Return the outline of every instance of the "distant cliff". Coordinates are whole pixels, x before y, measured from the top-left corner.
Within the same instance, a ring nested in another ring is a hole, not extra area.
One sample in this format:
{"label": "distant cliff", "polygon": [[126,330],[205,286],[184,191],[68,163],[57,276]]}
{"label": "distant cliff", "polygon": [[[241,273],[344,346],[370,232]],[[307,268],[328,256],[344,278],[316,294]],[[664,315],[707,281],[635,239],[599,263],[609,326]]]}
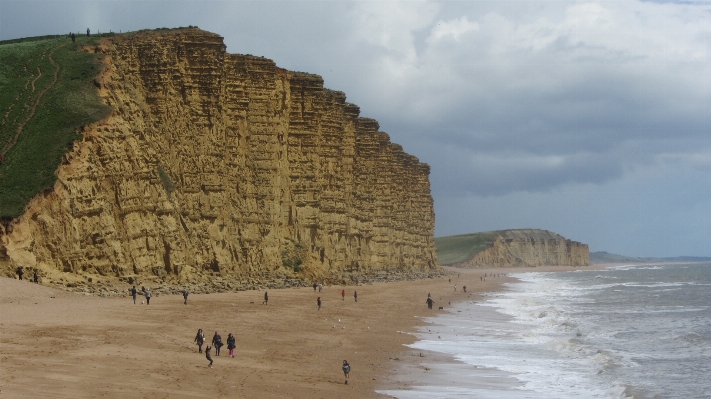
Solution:
{"label": "distant cliff", "polygon": [[434,245],[434,215],[427,166],[392,142],[373,119],[360,118],[358,106],[347,103],[345,93],[325,89],[320,76],[283,70],[266,58],[227,53],[221,36],[193,28],[168,31],[147,31],[101,39],[101,44],[87,50],[103,55],[104,70],[95,82],[103,101],[114,109],[109,118],[87,127],[57,171],[58,181],[52,189],[32,199],[23,215],[11,223],[2,237],[10,267],[17,265],[104,276],[155,276],[168,281],[192,281],[214,276],[244,280],[262,277],[278,269],[299,271],[305,277],[331,278],[343,274],[365,275],[386,272],[426,273],[439,270]]}
{"label": "distant cliff", "polygon": [[557,234],[545,230],[531,229],[521,229],[517,230],[506,230],[436,238],[439,259],[442,264],[457,267],[514,267],[555,265],[585,266],[590,264],[588,245],[569,240]]}

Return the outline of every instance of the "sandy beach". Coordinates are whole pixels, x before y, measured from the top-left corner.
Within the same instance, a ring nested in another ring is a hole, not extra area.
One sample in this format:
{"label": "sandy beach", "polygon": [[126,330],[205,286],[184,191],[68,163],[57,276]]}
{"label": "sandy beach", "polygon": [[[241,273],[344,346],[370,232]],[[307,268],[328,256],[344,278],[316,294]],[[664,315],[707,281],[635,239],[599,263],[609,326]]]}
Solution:
{"label": "sandy beach", "polygon": [[[310,288],[269,290],[269,305],[262,305],[264,291],[246,291],[231,293],[190,295],[187,306],[179,295],[163,295],[152,298],[150,305],[133,304],[131,297],[107,298],[80,295],[23,281],[0,278],[0,351],[3,380],[0,384],[0,398],[38,397],[65,398],[119,397],[126,398],[201,398],[228,397],[251,398],[293,398],[384,397],[374,390],[399,384],[394,363],[412,352],[402,345],[412,343],[420,317],[433,315],[452,301],[476,299],[480,293],[499,289],[509,277],[479,279],[485,273],[571,270],[563,267],[539,268],[450,270],[453,274],[449,277],[407,282],[381,283],[358,286],[327,286],[319,293]],[[203,329],[208,342],[217,330],[225,340],[229,332],[235,335],[238,345],[233,359],[224,346],[220,357],[213,354],[214,368],[207,368],[208,362],[192,342],[199,327]],[[352,370],[347,386],[340,367],[344,358],[350,362]],[[428,310],[425,303],[428,291],[435,300],[434,310]],[[319,295],[324,306],[318,312],[316,302]],[[355,289],[358,293],[358,303],[352,298]],[[344,288],[346,293],[345,300],[340,297]]]}

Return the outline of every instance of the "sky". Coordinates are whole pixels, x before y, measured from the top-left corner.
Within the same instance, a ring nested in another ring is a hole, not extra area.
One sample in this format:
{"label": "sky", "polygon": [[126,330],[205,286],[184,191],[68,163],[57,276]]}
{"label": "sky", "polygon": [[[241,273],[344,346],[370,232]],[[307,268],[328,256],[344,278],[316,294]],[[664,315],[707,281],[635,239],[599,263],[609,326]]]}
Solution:
{"label": "sky", "polygon": [[326,88],[345,92],[349,102],[360,105],[362,116],[376,119],[395,142],[430,166],[437,236],[516,228],[543,228],[589,245],[592,250],[635,256],[711,256],[711,2],[597,1],[182,1],[0,1],[0,40],[73,31],[113,32],[194,25],[224,37],[228,52],[265,56],[286,69],[323,75]]}

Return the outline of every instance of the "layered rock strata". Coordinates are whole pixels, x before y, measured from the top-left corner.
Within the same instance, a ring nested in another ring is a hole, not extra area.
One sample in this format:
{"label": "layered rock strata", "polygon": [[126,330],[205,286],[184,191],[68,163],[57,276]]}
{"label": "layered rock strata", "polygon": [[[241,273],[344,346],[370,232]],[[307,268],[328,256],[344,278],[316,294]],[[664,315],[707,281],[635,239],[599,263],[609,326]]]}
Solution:
{"label": "layered rock strata", "polygon": [[434,215],[428,177],[430,168],[391,142],[375,120],[359,117],[359,107],[346,102],[345,93],[325,89],[320,76],[286,71],[263,57],[228,54],[220,36],[194,28],[163,32],[141,32],[107,39],[93,51],[103,53],[106,68],[96,82],[103,100],[115,109],[108,119],[85,129],[84,137],[65,158],[57,173],[59,179],[53,190],[33,199],[24,214],[10,225],[2,238],[11,267],[18,265],[102,276],[156,276],[169,281],[191,281],[217,275],[240,282],[284,268],[284,255],[296,253],[303,276],[326,279],[346,273],[367,276],[385,271],[427,273],[439,270],[433,239]]}
{"label": "layered rock strata", "polygon": [[458,267],[520,267],[551,266],[589,266],[589,250],[588,245],[570,240],[550,231],[534,229],[520,229],[518,230],[510,230],[496,231],[494,241],[485,249],[479,252],[470,259],[465,261],[455,263],[450,266]]}

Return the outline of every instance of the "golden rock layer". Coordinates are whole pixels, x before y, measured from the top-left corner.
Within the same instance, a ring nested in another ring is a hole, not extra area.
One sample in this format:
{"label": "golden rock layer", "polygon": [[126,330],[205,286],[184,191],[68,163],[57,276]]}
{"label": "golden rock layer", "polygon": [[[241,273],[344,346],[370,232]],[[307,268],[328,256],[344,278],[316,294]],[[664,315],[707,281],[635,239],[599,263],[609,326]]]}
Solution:
{"label": "golden rock layer", "polygon": [[430,167],[391,142],[375,120],[358,117],[360,108],[347,102],[344,93],[325,89],[320,76],[286,71],[263,57],[228,54],[220,36],[197,29],[184,29],[165,32],[143,32],[111,38],[93,50],[104,54],[105,69],[96,82],[104,101],[115,109],[109,119],[85,129],[83,142],[77,143],[57,171],[59,179],[53,190],[35,198],[2,238],[11,264],[109,276],[150,275],[183,281],[208,275],[237,276],[259,275],[282,267],[285,249],[302,253],[304,273],[316,276],[350,273],[365,275],[384,271],[427,272],[438,270],[434,242],[434,212],[428,177]]}
{"label": "golden rock layer", "polygon": [[457,267],[519,267],[526,266],[530,267],[541,266],[589,266],[589,245],[569,240],[559,235],[545,230],[531,229],[519,229],[498,231],[494,241],[489,247],[478,253],[469,260],[449,265]]}

